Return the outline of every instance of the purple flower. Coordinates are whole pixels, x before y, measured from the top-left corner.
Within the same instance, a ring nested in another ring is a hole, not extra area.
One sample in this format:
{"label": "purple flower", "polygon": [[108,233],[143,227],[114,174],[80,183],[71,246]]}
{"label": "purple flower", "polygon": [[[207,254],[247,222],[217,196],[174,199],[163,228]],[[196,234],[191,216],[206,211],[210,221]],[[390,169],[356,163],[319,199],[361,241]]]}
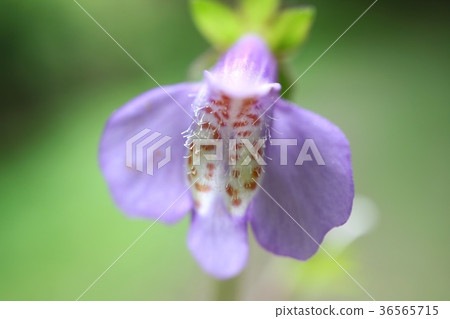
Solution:
{"label": "purple flower", "polygon": [[[328,230],[346,222],[350,213],[354,194],[349,143],[339,128],[320,116],[282,99],[278,99],[280,88],[277,80],[277,64],[264,42],[256,36],[249,35],[242,38],[225,54],[210,72],[205,71],[205,81],[198,83],[185,83],[153,89],[137,97],[112,114],[102,136],[99,153],[101,169],[116,203],[128,216],[155,219],[169,224],[177,222],[190,212],[192,217],[187,243],[192,254],[204,270],[217,278],[225,279],[237,275],[246,264],[249,249],[247,223],[251,225],[256,239],[262,247],[275,254],[305,260],[314,255]],[[170,136],[171,160],[151,176],[125,165],[127,140],[146,128]],[[294,165],[299,152],[288,152],[284,159],[279,147],[270,145],[270,140],[281,139],[313,140],[325,164],[319,165],[313,161],[306,161],[301,165]],[[217,151],[214,146],[204,145],[199,148],[193,147],[196,139],[224,140],[225,150],[231,151],[229,140],[235,140],[235,151],[224,161],[207,160],[204,156]],[[243,142],[244,138],[258,152],[255,156]],[[197,166],[193,160],[198,154],[202,160]],[[262,138],[266,141],[262,146],[257,144]],[[181,105],[190,116],[181,110]]]}

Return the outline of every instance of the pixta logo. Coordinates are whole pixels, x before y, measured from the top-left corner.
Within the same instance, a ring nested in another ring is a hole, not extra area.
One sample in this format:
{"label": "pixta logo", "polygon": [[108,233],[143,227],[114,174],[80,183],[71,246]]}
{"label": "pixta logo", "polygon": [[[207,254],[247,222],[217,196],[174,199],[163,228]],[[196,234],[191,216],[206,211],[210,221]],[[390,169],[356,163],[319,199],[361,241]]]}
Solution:
{"label": "pixta logo", "polygon": [[[299,145],[297,139],[273,139],[267,144],[265,139],[260,139],[256,141],[251,141],[247,139],[229,139],[226,144],[222,139],[193,139],[193,166],[201,165],[203,159],[210,161],[221,161],[228,160],[228,165],[232,166],[236,165],[245,166],[250,164],[252,158],[261,166],[267,165],[263,155],[259,151],[265,147],[275,147],[279,149],[279,161],[278,165],[284,166],[289,165],[301,166],[306,162],[314,162],[320,166],[326,165],[323,158],[313,139],[305,139],[295,157],[295,162],[288,162],[288,149],[294,148]],[[171,161],[171,147],[167,144],[172,138],[156,131],[152,131],[147,128],[134,135],[126,141],[126,166],[149,175],[154,175],[156,169],[160,169]],[[238,144],[246,149],[245,157],[237,164]],[[214,152],[201,152],[205,146]],[[292,149],[291,152],[296,150]]]}
{"label": "pixta logo", "polygon": [[[313,139],[305,139],[301,145],[300,149],[295,157],[295,162],[288,163],[288,146],[298,146],[298,139],[270,139],[270,144],[267,144],[265,139],[260,139],[256,141],[251,141],[247,139],[229,139],[225,149],[228,154],[224,154],[224,142],[220,139],[193,139],[193,166],[201,165],[201,161],[203,157],[208,161],[223,161],[226,157],[229,166],[233,166],[237,164],[236,160],[237,156],[237,145],[240,144],[240,149],[245,148],[246,150],[245,156],[239,164],[241,166],[245,166],[250,164],[252,158],[261,166],[267,165],[266,161],[259,151],[265,147],[279,147],[279,161],[278,165],[283,166],[291,165],[300,166],[307,162],[314,162],[319,166],[324,166],[325,162],[318,148]],[[202,152],[202,148],[206,146],[210,147],[214,152]],[[290,150],[291,153],[296,150]]]}
{"label": "pixta logo", "polygon": [[154,132],[146,128],[136,134],[126,141],[126,166],[145,173],[149,175],[154,175],[155,167],[159,169],[166,165],[171,159],[171,150],[170,146],[163,147],[173,138],[161,134],[163,133],[154,131]]}

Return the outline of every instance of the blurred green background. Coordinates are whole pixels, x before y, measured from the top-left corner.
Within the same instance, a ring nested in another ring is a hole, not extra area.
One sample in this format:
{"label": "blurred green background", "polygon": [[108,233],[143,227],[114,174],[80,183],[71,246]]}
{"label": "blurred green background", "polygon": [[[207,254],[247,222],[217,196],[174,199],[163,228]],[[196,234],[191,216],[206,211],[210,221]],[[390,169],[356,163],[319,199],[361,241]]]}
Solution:
{"label": "blurred green background", "polygon": [[[0,161],[0,300],[74,300],[111,264],[151,222],[127,219],[114,206],[97,166],[97,146],[103,126],[111,112],[133,97],[155,85],[73,1],[1,0],[0,5],[1,74]],[[428,299],[449,300],[450,262],[450,205],[449,142],[450,138],[448,4],[443,1],[380,1],[293,87],[292,100],[332,120],[346,133],[352,145],[356,192],[369,198],[378,209],[378,221],[374,228],[335,256],[377,300],[424,300]],[[248,300],[273,299],[349,299],[364,300],[369,298],[328,257],[320,253],[306,263],[270,255],[253,242],[249,265],[237,280],[220,284],[202,272],[187,251],[185,237],[189,222],[188,218],[172,227],[157,224],[84,296],[83,300],[187,300],[233,298]],[[184,81],[190,63],[209,47],[192,25],[186,1],[173,0],[79,1],[90,13],[163,85]],[[290,61],[293,75],[300,75],[370,4],[370,0],[310,1],[317,9],[317,18],[308,41]],[[285,1],[289,6],[299,1]]]}

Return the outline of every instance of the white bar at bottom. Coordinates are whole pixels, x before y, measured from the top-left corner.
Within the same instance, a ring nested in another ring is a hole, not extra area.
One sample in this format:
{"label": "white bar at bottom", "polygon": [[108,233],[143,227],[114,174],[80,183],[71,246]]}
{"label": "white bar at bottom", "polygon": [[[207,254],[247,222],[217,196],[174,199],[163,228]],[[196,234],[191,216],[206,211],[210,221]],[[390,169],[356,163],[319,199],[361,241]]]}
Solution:
{"label": "white bar at bottom", "polygon": [[230,302],[196,301],[120,301],[116,302],[108,301],[104,302],[98,301],[80,301],[76,302],[68,301],[2,301],[0,305],[0,318],[14,319],[19,318],[43,318],[47,319],[76,318],[90,319],[107,318],[147,319],[152,318],[183,318],[208,319],[215,318],[219,319],[262,318],[351,318],[433,318],[446,319],[450,318],[450,301],[416,301],[412,302],[398,301],[298,301],[246,301]]}

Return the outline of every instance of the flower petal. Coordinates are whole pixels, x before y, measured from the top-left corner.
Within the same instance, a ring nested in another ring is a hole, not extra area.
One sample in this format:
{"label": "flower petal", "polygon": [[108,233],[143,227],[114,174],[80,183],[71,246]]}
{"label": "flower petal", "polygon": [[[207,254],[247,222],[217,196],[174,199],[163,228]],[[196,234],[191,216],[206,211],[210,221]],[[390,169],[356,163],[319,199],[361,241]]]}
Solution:
{"label": "flower petal", "polygon": [[[302,260],[310,258],[317,250],[325,235],[331,228],[341,225],[346,222],[350,214],[354,195],[350,148],[346,138],[339,128],[320,116],[286,101],[280,100],[274,107],[274,119],[271,132],[271,138],[297,139],[299,146],[289,146],[287,154],[287,165],[280,165],[280,146],[272,145],[266,149],[266,156],[272,159],[268,164],[262,186],[273,198],[272,200],[261,188],[250,206],[249,216],[257,241],[266,249],[278,255],[288,256]],[[294,165],[299,154],[299,150],[305,139],[312,139],[317,147],[325,165],[318,165],[319,159],[315,157],[316,161],[306,161],[300,166]],[[304,230],[291,219],[288,214],[305,229]],[[283,211],[273,199],[277,201],[287,212]],[[313,241],[307,233],[314,237]]]}
{"label": "flower petal", "polygon": [[[100,166],[115,201],[119,208],[130,216],[157,219],[165,210],[169,209],[160,219],[164,222],[171,223],[180,220],[192,207],[192,200],[188,192],[181,196],[187,187],[185,161],[186,150],[182,134],[189,126],[193,120],[174,102],[174,98],[187,112],[192,113],[191,104],[199,88],[199,84],[184,83],[176,85],[153,89],[135,98],[113,113],[105,127],[100,144],[99,155]],[[163,150],[156,149],[153,154],[153,160],[160,162],[162,157],[167,157],[166,149],[170,146],[171,154],[171,160],[159,169],[155,169],[152,176],[136,169],[138,159],[136,155],[137,144],[156,132],[161,133],[160,138],[149,143],[143,142],[140,147],[146,155],[145,150],[159,142],[165,135],[172,138],[164,144]],[[134,159],[132,168],[126,166],[126,146],[128,140],[141,132],[141,136],[130,145]]]}
{"label": "flower petal", "polygon": [[188,236],[188,246],[191,252],[197,261],[206,272],[219,279],[228,279],[238,274],[244,267],[247,261],[249,247],[248,246],[247,225],[245,218],[241,217],[232,216],[227,212],[223,200],[218,198],[216,201],[215,209],[205,216],[194,212]]}
{"label": "flower petal", "polygon": [[235,98],[241,98],[266,96],[270,93],[278,93],[281,88],[280,84],[276,83],[277,75],[277,65],[276,60],[262,38],[255,35],[246,35],[239,39],[220,59],[210,72],[205,72],[205,78],[211,88],[219,92],[223,92]]}

